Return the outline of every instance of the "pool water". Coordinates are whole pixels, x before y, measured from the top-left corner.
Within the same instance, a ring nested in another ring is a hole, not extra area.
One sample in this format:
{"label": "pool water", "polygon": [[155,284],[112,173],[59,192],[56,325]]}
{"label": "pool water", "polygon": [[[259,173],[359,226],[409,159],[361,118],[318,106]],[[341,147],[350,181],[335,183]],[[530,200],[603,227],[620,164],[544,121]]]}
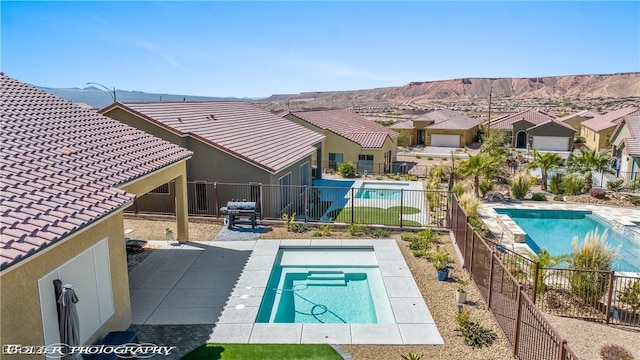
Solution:
{"label": "pool water", "polygon": [[399,200],[401,196],[400,188],[404,188],[410,186],[405,183],[379,182],[363,182],[355,195],[355,198],[362,199],[391,200]]}
{"label": "pool water", "polygon": [[[286,249],[280,251],[268,282],[256,321],[262,323],[392,323],[394,319],[379,267],[371,263],[372,249],[337,249],[333,250],[323,249],[314,250],[308,249]],[[299,265],[309,259],[310,265]],[[324,259],[328,265],[319,265]],[[338,261],[347,265],[342,266],[337,265]]]}
{"label": "pool water", "polygon": [[606,221],[597,215],[587,211],[563,210],[498,209],[494,210],[499,214],[505,214],[512,218],[527,234],[526,241],[530,248],[537,253],[543,247],[547,249],[551,255],[556,256],[572,253],[572,239],[577,236],[581,244],[587,232],[597,229],[599,236],[608,228],[607,244],[614,249],[618,249],[618,255],[612,265],[613,270],[619,271],[640,272],[640,244],[628,239],[610,227]]}

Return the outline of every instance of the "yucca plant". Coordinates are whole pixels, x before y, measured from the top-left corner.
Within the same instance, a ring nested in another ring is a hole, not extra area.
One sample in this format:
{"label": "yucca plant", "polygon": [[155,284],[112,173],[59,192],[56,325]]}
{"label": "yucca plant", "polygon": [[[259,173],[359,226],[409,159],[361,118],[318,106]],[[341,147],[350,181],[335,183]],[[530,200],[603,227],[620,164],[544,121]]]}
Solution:
{"label": "yucca plant", "polygon": [[[599,236],[597,228],[586,234],[584,240],[581,245],[577,236],[573,238],[572,246],[573,252],[570,268],[574,270],[591,270],[610,271],[613,261],[617,255],[617,249],[612,249],[606,242],[608,231],[607,229]],[[598,301],[605,293],[607,289],[608,279],[607,272],[572,271],[569,277],[572,292],[577,296],[587,302],[591,302]]]}
{"label": "yucca plant", "polygon": [[512,196],[516,199],[523,199],[528,192],[531,186],[531,177],[524,172],[518,172],[513,178],[511,182],[511,190]]}

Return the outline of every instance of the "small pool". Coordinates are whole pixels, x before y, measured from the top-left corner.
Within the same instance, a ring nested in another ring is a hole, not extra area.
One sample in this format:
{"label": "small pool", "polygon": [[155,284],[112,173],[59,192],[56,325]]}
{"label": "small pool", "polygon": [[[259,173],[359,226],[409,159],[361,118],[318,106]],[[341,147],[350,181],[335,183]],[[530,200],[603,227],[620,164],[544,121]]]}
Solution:
{"label": "small pool", "polygon": [[352,324],[356,323],[369,324],[394,322],[393,314],[373,249],[369,248],[316,249],[300,248],[280,249],[274,265],[257,316],[256,323],[339,323]]}
{"label": "small pool", "polygon": [[582,243],[586,234],[594,229],[598,229],[598,234],[602,234],[604,230],[608,229],[607,243],[613,248],[618,249],[618,256],[614,261],[612,268],[617,271],[640,272],[640,245],[611,228],[607,221],[590,211],[560,210],[501,209],[500,209],[494,209],[499,214],[505,214],[512,218],[527,234],[526,242],[533,251],[538,252],[543,247],[547,249],[549,253],[555,256],[572,253],[572,240],[576,235]]}
{"label": "small pool", "polygon": [[405,183],[381,182],[366,182],[366,181],[361,184],[354,198],[363,199],[390,200],[396,200],[400,199],[401,193],[400,189],[409,189],[409,184]]}

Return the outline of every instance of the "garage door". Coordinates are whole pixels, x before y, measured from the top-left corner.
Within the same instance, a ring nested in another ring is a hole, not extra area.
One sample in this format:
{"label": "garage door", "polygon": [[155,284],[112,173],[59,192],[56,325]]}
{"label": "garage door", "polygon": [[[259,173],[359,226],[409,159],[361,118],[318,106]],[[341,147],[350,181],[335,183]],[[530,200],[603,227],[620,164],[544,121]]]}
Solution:
{"label": "garage door", "polygon": [[533,139],[532,148],[538,150],[547,150],[564,151],[568,151],[569,138],[564,137],[544,136],[534,136]]}
{"label": "garage door", "polygon": [[433,134],[431,137],[431,146],[447,147],[451,147],[460,148],[460,135],[444,135]]}

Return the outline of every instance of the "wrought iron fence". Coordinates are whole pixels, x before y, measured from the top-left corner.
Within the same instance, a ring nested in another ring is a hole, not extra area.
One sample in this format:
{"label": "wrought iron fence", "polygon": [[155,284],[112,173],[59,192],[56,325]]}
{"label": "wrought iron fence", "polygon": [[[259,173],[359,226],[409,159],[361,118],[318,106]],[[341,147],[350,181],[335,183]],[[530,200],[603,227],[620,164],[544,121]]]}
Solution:
{"label": "wrought iron fence", "polygon": [[[420,165],[413,162],[401,162],[397,161],[392,163],[387,163],[355,162],[354,164],[358,173],[362,174],[366,171],[369,175],[383,175],[387,174],[404,175],[412,175],[418,178],[424,178],[428,176],[430,168],[425,165]],[[335,161],[321,161],[321,168],[323,172],[338,172],[341,162]],[[318,165],[315,160],[312,165],[316,166]]]}
{"label": "wrought iron fence", "polygon": [[[190,182],[187,185],[189,215],[219,217],[224,215],[219,211],[228,201],[235,200],[256,202],[260,219],[278,220],[285,214],[290,216],[294,214],[296,221],[311,222],[330,222],[381,225],[399,227],[429,227],[444,228],[448,226],[450,209],[450,193],[446,191],[406,189],[400,186],[393,188],[359,188],[351,187],[348,181],[344,187],[312,186],[287,186],[252,183],[247,184]],[[139,198],[125,211],[143,213],[175,214],[173,183],[163,192],[154,191]]]}

